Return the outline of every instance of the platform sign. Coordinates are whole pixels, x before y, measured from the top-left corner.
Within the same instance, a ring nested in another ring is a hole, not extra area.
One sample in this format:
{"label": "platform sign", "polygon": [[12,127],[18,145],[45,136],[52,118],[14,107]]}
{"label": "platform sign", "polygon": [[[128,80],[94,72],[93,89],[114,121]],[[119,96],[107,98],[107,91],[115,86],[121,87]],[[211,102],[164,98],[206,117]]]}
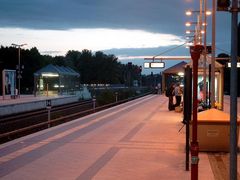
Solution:
{"label": "platform sign", "polygon": [[145,62],[144,64],[144,68],[164,68],[165,67],[165,63],[163,62]]}
{"label": "platform sign", "polygon": [[150,63],[148,62],[144,62],[144,68],[150,68]]}
{"label": "platform sign", "polygon": [[151,62],[150,64],[150,68],[164,68],[165,67],[165,63],[163,62]]}
{"label": "platform sign", "polygon": [[51,126],[51,122],[50,124],[51,118],[51,106],[52,108],[51,100],[46,100],[46,108],[48,112],[48,128],[52,127]]}
{"label": "platform sign", "polygon": [[51,100],[46,100],[46,106],[47,110],[49,108],[51,108],[52,104],[51,105]]}
{"label": "platform sign", "polygon": [[[231,63],[229,61],[227,64],[228,69],[229,68],[231,68]],[[240,62],[237,62],[237,68],[240,68]]]}

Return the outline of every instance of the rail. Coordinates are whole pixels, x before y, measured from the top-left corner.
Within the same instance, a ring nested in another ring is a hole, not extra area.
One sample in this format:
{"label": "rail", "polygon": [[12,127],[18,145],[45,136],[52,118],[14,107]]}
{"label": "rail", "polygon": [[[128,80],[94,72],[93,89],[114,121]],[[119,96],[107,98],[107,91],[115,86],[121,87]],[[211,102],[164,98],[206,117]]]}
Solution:
{"label": "rail", "polygon": [[[93,104],[93,100],[91,100],[87,102],[82,103],[82,104],[91,103],[91,108],[70,114],[66,115],[53,119],[49,121],[44,120],[44,122],[42,122],[32,125],[18,129],[8,132],[2,133],[0,136],[0,143],[3,143],[13,139],[15,139],[23,136],[19,133],[22,133],[30,131],[30,133],[25,134],[29,134],[37,131],[37,128],[46,129],[46,128],[55,126],[62,123],[70,121],[83,116],[89,114],[118,105],[135,99],[151,94],[151,92],[147,92],[147,93],[136,96],[130,98],[107,104],[102,106],[94,107]],[[48,112],[45,110],[41,110],[41,112],[37,113],[38,112],[26,113],[29,115],[21,115],[17,117],[19,118],[20,116],[23,117],[27,117],[25,116],[40,114],[44,112],[44,113]],[[66,106],[62,106],[60,107],[56,107],[54,111],[56,112],[59,111],[66,111]],[[74,105],[69,105],[68,107],[70,108],[75,106],[79,106],[76,104]],[[1,123],[5,121],[6,123],[7,119],[7,118],[2,121],[0,121]],[[8,138],[6,139],[3,138]]]}

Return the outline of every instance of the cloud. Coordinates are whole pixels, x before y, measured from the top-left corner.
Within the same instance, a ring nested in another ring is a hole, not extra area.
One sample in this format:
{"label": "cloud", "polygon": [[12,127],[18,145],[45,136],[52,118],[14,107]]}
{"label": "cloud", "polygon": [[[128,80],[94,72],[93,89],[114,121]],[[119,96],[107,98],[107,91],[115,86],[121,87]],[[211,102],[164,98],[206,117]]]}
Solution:
{"label": "cloud", "polygon": [[[155,0],[148,1],[144,0],[123,0],[119,1],[107,0],[43,0],[20,0],[2,0],[0,8],[0,27],[17,27],[39,29],[67,29],[90,28],[130,29],[140,29],[153,32],[169,33],[173,34],[173,32],[179,34],[185,31],[178,31],[185,28],[179,25],[184,21],[184,12],[185,4],[177,0],[173,0],[166,2]],[[179,9],[176,11],[176,6]]]}
{"label": "cloud", "polygon": [[[17,28],[0,28],[0,33],[2,37],[2,43],[7,46],[9,42],[14,43],[27,43],[31,47],[36,47],[42,52],[51,51],[62,52],[62,54],[65,54],[67,50],[77,50],[88,49],[94,51],[111,49],[132,48],[152,48],[168,46],[177,45],[181,44],[185,41],[180,37],[170,34],[153,33],[145,31],[139,30],[113,29],[80,29],[58,30],[37,30]],[[11,37],[11,39],[8,38]]]}
{"label": "cloud", "polygon": [[[154,0],[121,0],[117,1],[113,0],[20,0],[1,0],[0,13],[1,41],[2,45],[8,45],[14,42],[27,43],[31,46],[37,46],[42,52],[47,51],[60,51],[64,53],[69,49],[73,49],[80,50],[85,47],[90,49],[92,47],[97,50],[104,50],[110,48],[111,52],[119,52],[121,48],[127,48],[132,49],[141,54],[141,50],[152,50],[158,47],[166,47],[161,45],[163,44],[170,46],[178,43],[184,35],[186,29],[184,25],[186,21],[196,21],[197,17],[185,17],[184,12],[188,9],[199,10],[199,1],[187,0],[172,0],[168,1]],[[230,50],[230,14],[221,12],[216,14],[217,18],[216,27],[216,35],[217,45],[219,44],[221,49]],[[120,36],[119,30],[132,30],[136,35],[128,33],[125,37],[130,36],[127,40],[123,38],[115,42],[112,41],[117,39],[113,36]],[[211,43],[211,16],[208,19],[208,32],[207,40]],[[89,35],[94,29],[98,29],[98,33],[101,37],[96,38]],[[107,29],[112,31],[107,35],[102,33],[100,29]],[[145,32],[144,37],[149,37],[144,39],[138,36],[139,31]],[[10,36],[6,36],[2,31],[4,29],[9,31]],[[101,48],[97,42],[101,40],[104,42]],[[82,37],[84,32],[88,40]],[[209,1],[209,8],[211,10],[211,2]],[[105,41],[110,44],[105,45]],[[12,31],[15,27],[15,32]],[[167,42],[163,43],[164,39]],[[151,38],[157,38],[156,40]]]}

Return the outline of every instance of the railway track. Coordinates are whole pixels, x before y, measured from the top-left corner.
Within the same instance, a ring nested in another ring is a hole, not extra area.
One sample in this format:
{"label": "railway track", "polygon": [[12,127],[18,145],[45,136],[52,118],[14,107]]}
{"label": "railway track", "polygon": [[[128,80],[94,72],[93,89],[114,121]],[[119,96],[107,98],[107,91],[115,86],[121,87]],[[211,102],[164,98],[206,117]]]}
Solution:
{"label": "railway track", "polygon": [[47,109],[41,109],[33,111],[6,116],[2,116],[0,122],[0,143],[6,142],[13,139],[47,128],[50,126],[55,126],[62,123],[66,122],[85,115],[90,113],[93,109],[93,100],[85,100],[87,101],[83,101],[64,105],[58,106],[52,108],[50,113],[51,115],[51,119],[52,120],[48,121],[48,113]]}
{"label": "railway track", "polygon": [[54,126],[76,119],[92,113],[98,111],[132,100],[149,94],[151,93],[147,93],[142,95],[137,96],[127,99],[112,103],[102,106],[95,106],[93,100],[82,101],[80,102],[68,104],[60,106],[53,107],[50,112],[50,121],[48,118],[48,109],[41,109],[34,111],[24,113],[16,114],[9,116],[4,116],[0,117],[0,143],[4,143],[23,136]]}

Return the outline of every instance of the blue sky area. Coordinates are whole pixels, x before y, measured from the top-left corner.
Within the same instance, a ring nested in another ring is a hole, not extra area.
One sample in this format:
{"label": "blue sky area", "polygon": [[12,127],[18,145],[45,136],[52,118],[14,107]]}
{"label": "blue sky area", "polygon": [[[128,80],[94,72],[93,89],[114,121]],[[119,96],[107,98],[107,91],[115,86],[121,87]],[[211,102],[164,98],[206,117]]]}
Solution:
{"label": "blue sky area", "polygon": [[[122,0],[120,1],[112,0],[18,0],[0,0],[0,45],[9,46],[13,43],[18,44],[28,43],[24,48],[29,49],[36,46],[42,54],[57,55],[65,55],[68,50],[79,50],[88,49],[94,52],[99,50],[109,54],[115,54],[122,63],[132,62],[138,65],[143,65],[143,56],[153,56],[161,53],[169,49],[185,43],[185,22],[189,21],[194,22],[198,20],[196,14],[190,17],[185,16],[186,9],[199,10],[199,1],[187,0],[173,0],[169,1],[159,0]],[[220,49],[230,53],[230,42],[231,14],[227,12],[217,12],[216,17],[216,42],[217,50],[216,54],[223,52]],[[183,46],[167,53],[166,56],[188,56],[190,51]],[[211,44],[211,16],[209,16],[207,30],[207,43]],[[166,61],[166,67],[170,67],[179,61]],[[208,9],[212,8],[212,1],[208,1]],[[143,72],[148,75],[152,70],[145,69]],[[154,70],[155,74],[162,70]],[[194,30],[194,27],[189,28]]]}

